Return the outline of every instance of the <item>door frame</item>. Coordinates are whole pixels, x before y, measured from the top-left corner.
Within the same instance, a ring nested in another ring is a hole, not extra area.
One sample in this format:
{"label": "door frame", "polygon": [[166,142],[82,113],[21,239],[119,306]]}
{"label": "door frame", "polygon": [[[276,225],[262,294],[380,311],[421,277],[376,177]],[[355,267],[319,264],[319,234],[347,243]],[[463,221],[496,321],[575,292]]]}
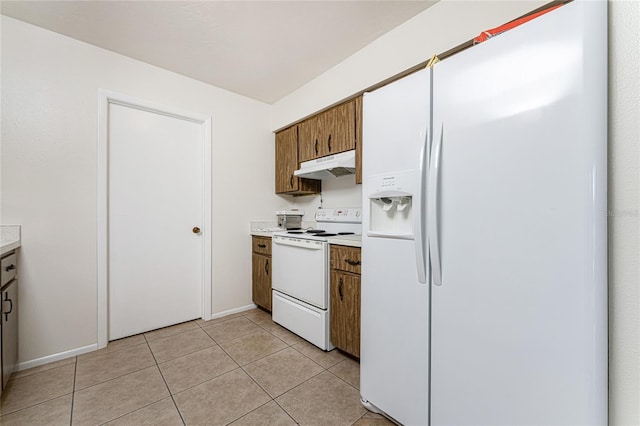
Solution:
{"label": "door frame", "polygon": [[211,117],[204,115],[185,111],[100,88],[98,94],[97,184],[97,322],[97,343],[98,349],[106,347],[108,342],[108,295],[109,285],[108,268],[109,264],[108,245],[108,175],[109,171],[108,156],[108,147],[109,105],[114,104],[192,122],[200,125],[202,130],[201,150],[202,164],[202,239],[201,303],[202,320],[211,320],[212,310],[212,173]]}

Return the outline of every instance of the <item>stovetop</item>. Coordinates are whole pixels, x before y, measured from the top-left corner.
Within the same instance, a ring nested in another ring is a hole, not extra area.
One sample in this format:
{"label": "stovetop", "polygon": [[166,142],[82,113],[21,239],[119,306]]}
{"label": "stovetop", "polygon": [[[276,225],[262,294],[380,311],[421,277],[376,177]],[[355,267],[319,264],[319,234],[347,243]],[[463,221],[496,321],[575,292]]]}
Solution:
{"label": "stovetop", "polygon": [[349,235],[354,235],[357,233],[350,231],[332,232],[320,229],[305,229],[307,230],[299,229],[291,229],[286,232],[287,235],[299,236],[304,235],[319,237],[327,237]]}
{"label": "stovetop", "polygon": [[361,235],[361,210],[358,208],[348,208],[346,209],[318,209],[314,216],[316,222],[316,226],[312,228],[290,229],[285,231],[273,233],[276,236],[319,241],[326,241],[331,237],[337,237],[351,235]]}
{"label": "stovetop", "polygon": [[302,231],[292,231],[286,232],[277,232],[272,235],[274,236],[307,240],[320,241],[326,242],[330,238],[336,237],[338,238],[343,236],[348,237],[356,236],[361,234],[358,232],[336,232],[314,233],[309,233]]}

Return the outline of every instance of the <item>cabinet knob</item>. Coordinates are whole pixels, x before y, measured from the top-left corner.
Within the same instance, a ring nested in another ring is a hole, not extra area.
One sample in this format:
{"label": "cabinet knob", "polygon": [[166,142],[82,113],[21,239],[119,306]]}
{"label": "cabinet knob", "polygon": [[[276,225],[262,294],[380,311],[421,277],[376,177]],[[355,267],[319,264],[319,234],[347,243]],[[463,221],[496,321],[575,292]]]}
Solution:
{"label": "cabinet knob", "polygon": [[318,152],[318,140],[316,137],[315,142],[315,153],[317,156]]}
{"label": "cabinet knob", "polygon": [[192,232],[195,234],[200,234],[201,230],[199,227],[193,227]]}
{"label": "cabinet knob", "polygon": [[15,270],[16,268],[17,267],[13,264],[10,265],[5,268],[6,273],[7,272],[8,272],[12,270]]}
{"label": "cabinet knob", "polygon": [[357,260],[345,259],[345,262],[350,265],[352,266],[356,266],[361,265],[361,261]]}
{"label": "cabinet knob", "polygon": [[339,280],[339,284],[338,289],[340,300],[343,301],[343,280],[341,277]]}
{"label": "cabinet knob", "polygon": [[328,149],[330,153],[332,151],[331,144],[331,134],[329,134],[328,139]]}
{"label": "cabinet knob", "polygon": [[290,185],[292,189],[294,185],[293,180],[294,178],[293,173],[290,177]]}
{"label": "cabinet knob", "polygon": [[268,258],[265,262],[265,271],[268,276],[269,273],[269,262]]}

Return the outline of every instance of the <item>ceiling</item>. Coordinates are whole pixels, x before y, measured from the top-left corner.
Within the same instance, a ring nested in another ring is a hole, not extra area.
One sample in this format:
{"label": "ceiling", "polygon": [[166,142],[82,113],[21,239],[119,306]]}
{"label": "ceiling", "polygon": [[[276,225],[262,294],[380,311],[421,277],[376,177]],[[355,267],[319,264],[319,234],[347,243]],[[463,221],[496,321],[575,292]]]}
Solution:
{"label": "ceiling", "polygon": [[1,6],[3,14],[216,86],[243,95],[268,103],[274,103],[337,64],[385,33],[433,5],[436,1],[229,1],[3,1]]}

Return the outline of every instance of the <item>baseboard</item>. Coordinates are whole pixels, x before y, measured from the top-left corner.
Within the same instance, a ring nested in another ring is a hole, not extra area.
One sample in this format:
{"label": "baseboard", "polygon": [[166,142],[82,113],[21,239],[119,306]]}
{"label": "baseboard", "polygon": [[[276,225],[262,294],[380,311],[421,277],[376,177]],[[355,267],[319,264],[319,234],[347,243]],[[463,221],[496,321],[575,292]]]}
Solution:
{"label": "baseboard", "polygon": [[210,319],[214,319],[241,312],[247,311],[253,309],[257,307],[255,304],[251,304],[241,307],[235,308],[228,310],[212,314]]}
{"label": "baseboard", "polygon": [[56,361],[83,354],[97,350],[98,345],[96,344],[86,346],[55,354],[31,360],[18,363],[17,367],[17,371],[19,371],[47,364]]}

